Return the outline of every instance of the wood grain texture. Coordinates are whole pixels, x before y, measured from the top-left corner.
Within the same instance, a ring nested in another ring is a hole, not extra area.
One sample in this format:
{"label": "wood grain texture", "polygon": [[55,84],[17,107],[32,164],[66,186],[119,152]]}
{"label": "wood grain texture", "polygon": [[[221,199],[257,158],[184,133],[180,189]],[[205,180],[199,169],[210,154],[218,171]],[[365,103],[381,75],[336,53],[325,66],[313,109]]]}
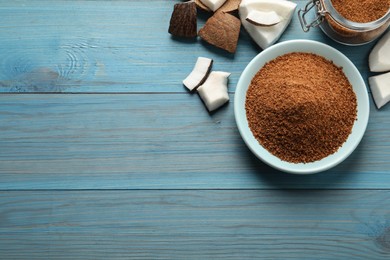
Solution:
{"label": "wood grain texture", "polygon": [[261,191],[255,190],[233,191],[155,191],[68,191],[0,192],[0,251],[3,259],[52,259],[371,259],[390,259],[390,191]]}
{"label": "wood grain texture", "polygon": [[275,171],[261,162],[247,149],[238,132],[233,113],[233,95],[229,104],[210,116],[197,95],[181,94],[123,94],[119,95],[81,94],[58,95],[2,94],[0,98],[0,189],[143,189],[244,188],[327,188],[386,189],[390,188],[390,160],[388,131],[390,124],[388,119],[390,107],[385,107],[379,112],[371,105],[371,116],[368,129],[362,142],[355,152],[344,162],[332,170],[311,176],[295,176]]}
{"label": "wood grain texture", "polygon": [[[170,36],[167,31],[174,3],[180,1],[162,0],[136,1],[108,1],[21,0],[17,1],[3,1],[0,5],[1,22],[0,33],[0,92],[174,92],[187,92],[180,82],[191,72],[198,56],[206,56],[215,59],[214,69],[231,72],[229,91],[234,92],[239,76],[247,64],[260,50],[242,28],[236,54],[232,55],[211,46],[199,39],[192,41],[178,39]],[[368,76],[367,56],[374,43],[352,48],[338,44],[325,37],[318,27],[307,33],[303,32],[295,14],[292,23],[279,41],[294,39],[311,39],[327,43],[347,55],[355,64],[366,81]],[[206,22],[208,14],[200,12],[198,23],[198,30]],[[300,9],[307,1],[296,1]]]}
{"label": "wood grain texture", "polygon": [[[389,105],[379,111],[371,104],[370,120],[365,137],[355,152],[343,163],[330,171],[310,176],[296,176],[275,171],[255,158],[241,140],[234,121],[233,104],[235,86],[244,67],[260,50],[250,39],[245,31],[241,30],[237,53],[231,55],[208,45],[201,40],[187,41],[171,37],[167,32],[173,5],[180,1],[162,0],[137,1],[133,0],[106,1],[102,0],[5,0],[0,2],[0,259],[254,259],[390,259],[390,172]],[[198,56],[214,58],[214,69],[231,72],[229,87],[231,102],[215,113],[209,114],[197,95],[190,95],[180,82],[191,70]],[[367,56],[374,43],[359,47],[346,47],[328,39],[317,29],[304,34],[295,15],[292,22],[280,40],[311,39],[327,43],[347,55],[355,64],[366,81],[368,76]],[[200,12],[198,30],[209,16]],[[299,0],[298,9],[307,1]]]}

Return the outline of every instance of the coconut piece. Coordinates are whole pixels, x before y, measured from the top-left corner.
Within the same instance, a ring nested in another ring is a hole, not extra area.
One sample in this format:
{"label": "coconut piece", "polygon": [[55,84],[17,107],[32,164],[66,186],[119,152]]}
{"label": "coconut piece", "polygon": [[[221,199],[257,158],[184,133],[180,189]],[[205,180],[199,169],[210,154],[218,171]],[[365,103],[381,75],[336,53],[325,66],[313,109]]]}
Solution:
{"label": "coconut piece", "polygon": [[271,26],[279,23],[281,20],[277,13],[274,11],[269,11],[265,12],[256,10],[251,10],[246,18],[247,21],[255,25],[262,26]]}
{"label": "coconut piece", "polygon": [[208,19],[203,28],[201,28],[198,34],[202,39],[210,44],[227,51],[231,53],[235,53],[237,46],[241,24],[238,18],[230,14],[222,12],[218,12]]}
{"label": "coconut piece", "polygon": [[390,69],[390,31],[388,31],[377,43],[371,52],[369,56],[369,66],[371,71],[374,72],[380,72],[389,71]]}
{"label": "coconut piece", "polygon": [[172,35],[180,37],[192,38],[197,36],[197,11],[195,2],[189,1],[190,2],[179,3],[174,5],[174,9],[170,21],[170,25],[168,31]]}
{"label": "coconut piece", "polygon": [[199,8],[207,12],[211,12],[211,10],[199,0],[195,0],[195,2],[198,8]]}
{"label": "coconut piece", "polygon": [[[291,21],[293,14],[297,4],[290,1],[278,0],[242,0],[239,9],[239,14],[242,24],[253,40],[263,49],[265,49],[270,46],[278,40],[285,30]],[[269,12],[273,11],[279,16],[281,21],[277,24],[273,26],[257,26],[247,21],[246,18],[251,11],[254,10],[265,12]]]}
{"label": "coconut piece", "polygon": [[224,104],[229,100],[227,84],[230,73],[219,71],[212,71],[206,80],[202,85],[198,87],[197,91],[207,108],[209,112],[213,111],[220,107]]}
{"label": "coconut piece", "polygon": [[241,2],[241,0],[227,0],[217,11],[219,12],[232,13],[236,11],[238,11],[239,6]]}
{"label": "coconut piece", "polygon": [[192,71],[183,81],[184,86],[185,86],[191,91],[192,91],[198,87],[202,84],[203,84],[207,77],[210,71],[212,66],[213,60],[208,58],[202,57],[198,57],[197,61]]}
{"label": "coconut piece", "polygon": [[[226,0],[225,3],[216,11],[223,11],[221,12],[231,13],[237,11],[238,11],[239,3],[240,5],[241,0]],[[199,8],[203,10],[208,12],[212,12],[213,11],[206,6],[206,5],[201,2],[201,0],[195,0],[195,2]]]}
{"label": "coconut piece", "polygon": [[212,11],[214,12],[222,6],[226,1],[227,0],[201,0],[202,3],[206,6]]}
{"label": "coconut piece", "polygon": [[388,72],[388,73],[371,77],[369,79],[369,83],[374,100],[378,109],[379,109],[383,106],[390,101],[390,72]]}

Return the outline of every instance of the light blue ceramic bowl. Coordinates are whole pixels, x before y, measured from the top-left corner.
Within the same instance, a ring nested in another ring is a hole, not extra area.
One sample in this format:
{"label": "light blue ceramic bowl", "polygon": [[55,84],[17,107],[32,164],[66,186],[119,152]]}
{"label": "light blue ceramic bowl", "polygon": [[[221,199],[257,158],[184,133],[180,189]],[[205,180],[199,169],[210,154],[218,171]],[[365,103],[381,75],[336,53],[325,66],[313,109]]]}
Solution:
{"label": "light blue ceramic bowl", "polygon": [[[298,174],[308,174],[315,173],[327,170],[337,165],[347,158],[355,149],[360,142],[365,132],[368,123],[369,115],[369,100],[366,86],[359,72],[352,62],[347,57],[337,50],[325,44],[319,42],[307,40],[292,40],[279,43],[268,48],[256,56],[247,66],[241,75],[236,89],[234,101],[234,110],[236,122],[240,133],[247,146],[257,157],[267,164],[281,171]],[[345,74],[349,80],[357,97],[357,104],[358,108],[357,117],[350,135],[347,140],[337,152],[321,160],[310,163],[291,163],[284,161],[273,155],[263,148],[254,137],[248,125],[245,108],[246,92],[251,81],[254,76],[265,63],[281,55],[292,52],[306,52],[320,55],[333,62],[338,66],[342,67]]]}

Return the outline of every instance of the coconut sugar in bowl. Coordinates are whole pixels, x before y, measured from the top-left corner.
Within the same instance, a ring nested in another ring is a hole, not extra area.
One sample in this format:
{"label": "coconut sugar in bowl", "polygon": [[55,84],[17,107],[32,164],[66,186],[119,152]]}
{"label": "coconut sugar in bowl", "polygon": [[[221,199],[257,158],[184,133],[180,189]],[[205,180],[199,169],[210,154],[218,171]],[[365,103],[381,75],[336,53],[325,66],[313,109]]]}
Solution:
{"label": "coconut sugar in bowl", "polygon": [[[234,101],[234,113],[238,129],[242,138],[250,150],[262,161],[278,170],[290,173],[301,174],[315,173],[327,170],[341,163],[353,152],[360,142],[365,132],[369,116],[369,101],[366,86],[359,72],[350,60],[344,55],[332,47],[315,41],[305,40],[292,40],[279,43],[261,52],[249,63],[241,75],[237,85]],[[330,73],[333,66],[336,75],[345,75],[343,86],[346,90],[323,89],[322,93],[311,87],[310,83],[325,77],[324,75]],[[274,63],[284,62],[289,66],[294,66],[301,61],[299,78],[289,77],[282,70],[278,80],[278,72],[272,69]],[[288,87],[289,91],[274,89],[270,85],[259,92],[259,100],[249,96],[253,94],[253,84],[257,89],[268,82],[276,88],[284,85]],[[313,65],[304,61],[310,60],[321,65],[315,68],[319,74],[318,78],[304,78],[309,72],[304,68]],[[329,128],[332,134],[332,127],[336,130],[333,134],[340,133],[345,136],[340,138],[337,143],[327,137]],[[344,125],[340,125],[339,112],[344,114],[349,122]],[[330,146],[324,150],[323,144],[330,142]],[[333,106],[338,112],[334,113],[330,110]],[[332,95],[335,101],[340,104],[332,103]],[[259,121],[253,120],[253,116],[258,117]],[[328,69],[320,70],[323,65]],[[328,91],[331,98],[325,96]],[[259,108],[255,113],[254,106]],[[260,120],[270,120],[269,123]],[[328,122],[322,118],[327,117]],[[303,84],[298,80],[304,80]],[[290,59],[292,63],[288,64]]]}
{"label": "coconut sugar in bowl", "polygon": [[[307,33],[311,28],[319,26],[324,33],[332,39],[340,43],[348,45],[360,45],[368,43],[379,37],[382,33],[386,31],[390,24],[390,0],[310,0],[303,9],[298,10],[299,19],[303,30]],[[309,13],[314,14],[314,18],[308,15]]]}

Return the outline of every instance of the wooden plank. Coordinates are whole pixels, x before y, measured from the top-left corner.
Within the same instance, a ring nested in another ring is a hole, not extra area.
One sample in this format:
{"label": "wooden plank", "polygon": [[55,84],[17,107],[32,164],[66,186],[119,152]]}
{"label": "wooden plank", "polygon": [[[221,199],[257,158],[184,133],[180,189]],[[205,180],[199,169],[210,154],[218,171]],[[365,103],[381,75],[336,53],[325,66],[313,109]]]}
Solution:
{"label": "wooden plank", "polygon": [[238,133],[233,114],[233,95],[229,104],[210,116],[197,95],[182,94],[37,94],[2,94],[0,100],[0,189],[139,189],[183,189],[298,188],[373,189],[390,189],[390,155],[389,151],[390,143],[388,136],[390,106],[385,107],[379,111],[371,105],[371,116],[367,132],[358,148],[344,163],[329,171],[311,176],[296,176],[278,172],[263,164],[247,149]]}
{"label": "wooden plank", "polygon": [[333,191],[329,190],[317,191],[281,191],[277,190],[265,191],[255,190],[233,191],[163,191],[159,190],[141,191],[35,191],[0,192],[0,250],[2,259],[254,259],[314,259],[357,259],[390,259],[390,191]]}
{"label": "wooden plank", "polygon": [[[197,57],[204,56],[215,59],[214,69],[232,72],[229,89],[233,92],[242,71],[252,58],[261,50],[256,46],[243,29],[241,33],[237,53],[233,56],[210,46],[199,39],[192,41],[179,40],[171,37],[167,32],[173,4],[180,1],[162,0],[136,1],[107,1],[21,0],[19,1],[3,1],[0,6],[2,21],[0,29],[0,92],[187,92],[181,83],[192,69]],[[308,33],[303,32],[295,14],[292,23],[279,41],[294,39],[311,39],[327,43],[347,55],[356,65],[366,80],[368,76],[367,56],[374,43],[357,47],[344,46],[327,39],[317,27]],[[208,17],[206,13],[199,13],[199,29]],[[298,8],[303,7],[307,0],[298,1]]]}

